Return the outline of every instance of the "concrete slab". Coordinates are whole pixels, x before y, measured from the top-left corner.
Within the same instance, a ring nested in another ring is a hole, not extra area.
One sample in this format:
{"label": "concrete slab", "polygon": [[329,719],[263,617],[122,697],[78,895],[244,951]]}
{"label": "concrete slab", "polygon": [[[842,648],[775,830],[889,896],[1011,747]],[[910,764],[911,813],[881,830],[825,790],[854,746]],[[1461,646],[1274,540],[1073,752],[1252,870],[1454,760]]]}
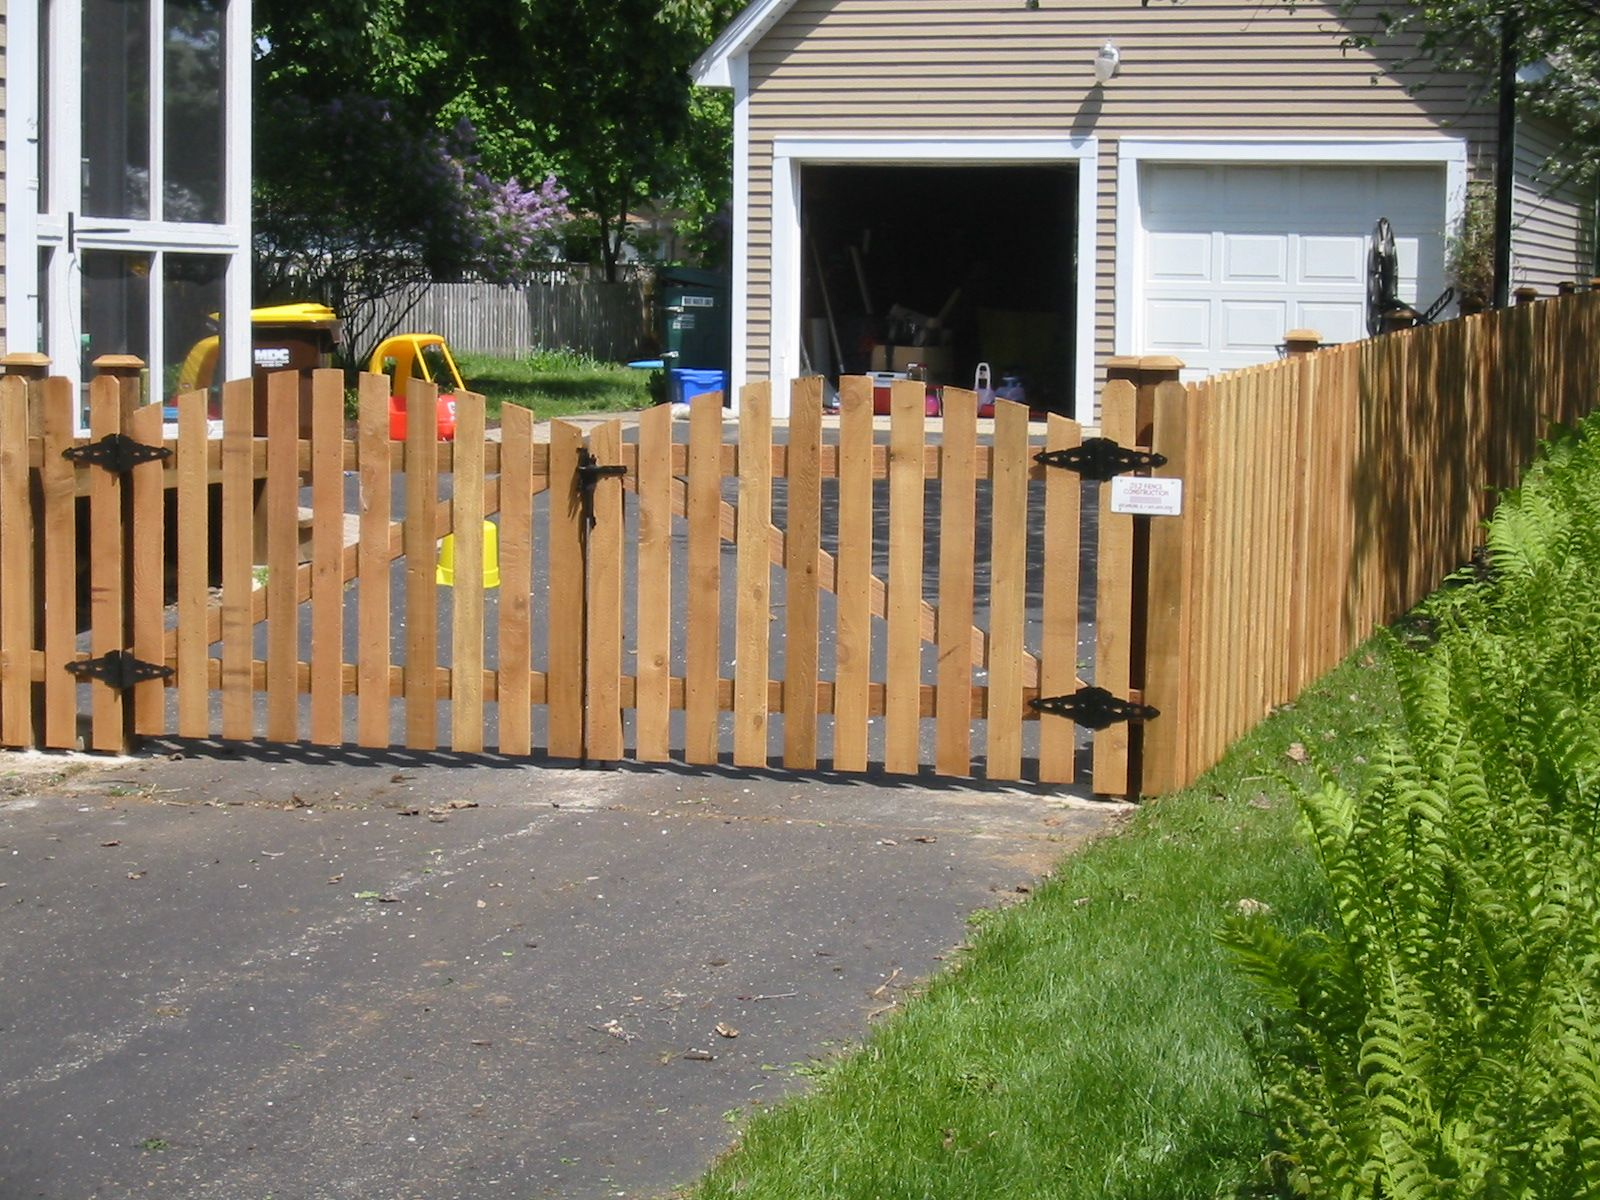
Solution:
{"label": "concrete slab", "polygon": [[893,780],[637,768],[590,772],[504,760],[255,747],[239,753],[93,762],[0,755],[0,976],[0,1196],[92,1196],[372,1198],[646,1197],[692,1178],[736,1137],[738,1117],[805,1086],[806,1065],[855,1041],[960,944],[969,911],[1015,898],[1071,847],[1111,824],[1124,807],[1022,791],[905,785]]}

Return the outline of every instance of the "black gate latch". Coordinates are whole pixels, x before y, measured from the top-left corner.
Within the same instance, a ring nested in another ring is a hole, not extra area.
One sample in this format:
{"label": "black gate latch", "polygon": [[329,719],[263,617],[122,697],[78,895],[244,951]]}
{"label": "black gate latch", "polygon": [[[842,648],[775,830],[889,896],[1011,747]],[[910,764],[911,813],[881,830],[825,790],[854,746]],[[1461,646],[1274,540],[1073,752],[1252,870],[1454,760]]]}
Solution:
{"label": "black gate latch", "polygon": [[594,494],[599,479],[603,477],[625,477],[628,469],[622,464],[601,465],[587,449],[580,449],[577,469],[581,500],[586,521],[591,529],[596,523],[593,506]]}
{"label": "black gate latch", "polygon": [[1117,722],[1126,721],[1146,721],[1160,716],[1159,710],[1154,707],[1118,698],[1105,689],[1094,686],[1084,686],[1072,695],[1034,698],[1029,701],[1031,709],[1042,714],[1067,717],[1092,730],[1102,730]]}
{"label": "black gate latch", "polygon": [[113,650],[100,657],[74,661],[65,665],[68,672],[81,681],[98,680],[119,691],[125,691],[140,683],[171,677],[174,673],[173,668],[139,659],[122,650]]}
{"label": "black gate latch", "polygon": [[1101,437],[1093,437],[1070,449],[1038,452],[1034,458],[1040,465],[1062,467],[1079,472],[1086,480],[1107,481],[1119,474],[1141,469],[1164,466],[1167,461],[1165,456],[1154,452],[1125,448],[1112,439]]}
{"label": "black gate latch", "polygon": [[138,442],[120,433],[110,433],[95,442],[62,450],[62,456],[77,463],[100,466],[115,474],[125,475],[135,467],[149,461],[171,458],[172,450],[164,446],[154,446]]}

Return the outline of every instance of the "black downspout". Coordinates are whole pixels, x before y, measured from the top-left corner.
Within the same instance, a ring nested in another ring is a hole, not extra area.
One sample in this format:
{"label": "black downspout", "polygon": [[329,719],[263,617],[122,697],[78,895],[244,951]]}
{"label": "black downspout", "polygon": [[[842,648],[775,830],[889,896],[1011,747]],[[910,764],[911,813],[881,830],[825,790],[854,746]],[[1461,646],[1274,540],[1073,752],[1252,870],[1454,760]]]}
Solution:
{"label": "black downspout", "polygon": [[1509,306],[1511,285],[1511,250],[1514,190],[1517,65],[1521,18],[1516,6],[1508,6],[1501,15],[1498,91],[1498,119],[1495,185],[1494,306],[1501,309]]}

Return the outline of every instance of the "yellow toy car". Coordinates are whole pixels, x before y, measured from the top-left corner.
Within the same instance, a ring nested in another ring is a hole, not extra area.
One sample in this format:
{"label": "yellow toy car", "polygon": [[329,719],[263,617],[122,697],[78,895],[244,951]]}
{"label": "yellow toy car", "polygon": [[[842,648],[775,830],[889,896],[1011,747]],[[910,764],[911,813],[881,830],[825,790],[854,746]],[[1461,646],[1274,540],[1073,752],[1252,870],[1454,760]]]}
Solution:
{"label": "yellow toy car", "polygon": [[434,333],[402,333],[386,338],[374,352],[369,365],[369,372],[390,376],[390,436],[392,440],[402,440],[406,437],[407,421],[405,392],[407,381],[414,378],[436,383],[441,388],[436,411],[437,437],[443,440],[453,440],[456,420],[455,393],[467,390],[466,386],[444,336]]}

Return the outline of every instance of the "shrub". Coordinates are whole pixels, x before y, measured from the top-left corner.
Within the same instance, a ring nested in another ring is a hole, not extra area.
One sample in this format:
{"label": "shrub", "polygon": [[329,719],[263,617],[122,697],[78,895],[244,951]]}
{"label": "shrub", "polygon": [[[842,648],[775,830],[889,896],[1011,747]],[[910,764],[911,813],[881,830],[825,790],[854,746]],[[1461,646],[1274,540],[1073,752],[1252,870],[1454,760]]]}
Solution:
{"label": "shrub", "polygon": [[1600,795],[1600,420],[1557,438],[1519,492],[1506,497],[1489,526],[1487,575],[1465,574],[1429,602],[1426,613],[1436,641],[1395,653],[1404,717],[1372,785],[1354,795],[1328,776],[1298,797],[1328,887],[1331,905],[1324,926],[1289,933],[1261,917],[1235,919],[1222,934],[1241,968],[1281,1013],[1259,1043],[1274,1145],[1266,1173],[1280,1194],[1347,1198],[1506,1197],[1564,1199],[1600,1195],[1600,875],[1595,858]]}

